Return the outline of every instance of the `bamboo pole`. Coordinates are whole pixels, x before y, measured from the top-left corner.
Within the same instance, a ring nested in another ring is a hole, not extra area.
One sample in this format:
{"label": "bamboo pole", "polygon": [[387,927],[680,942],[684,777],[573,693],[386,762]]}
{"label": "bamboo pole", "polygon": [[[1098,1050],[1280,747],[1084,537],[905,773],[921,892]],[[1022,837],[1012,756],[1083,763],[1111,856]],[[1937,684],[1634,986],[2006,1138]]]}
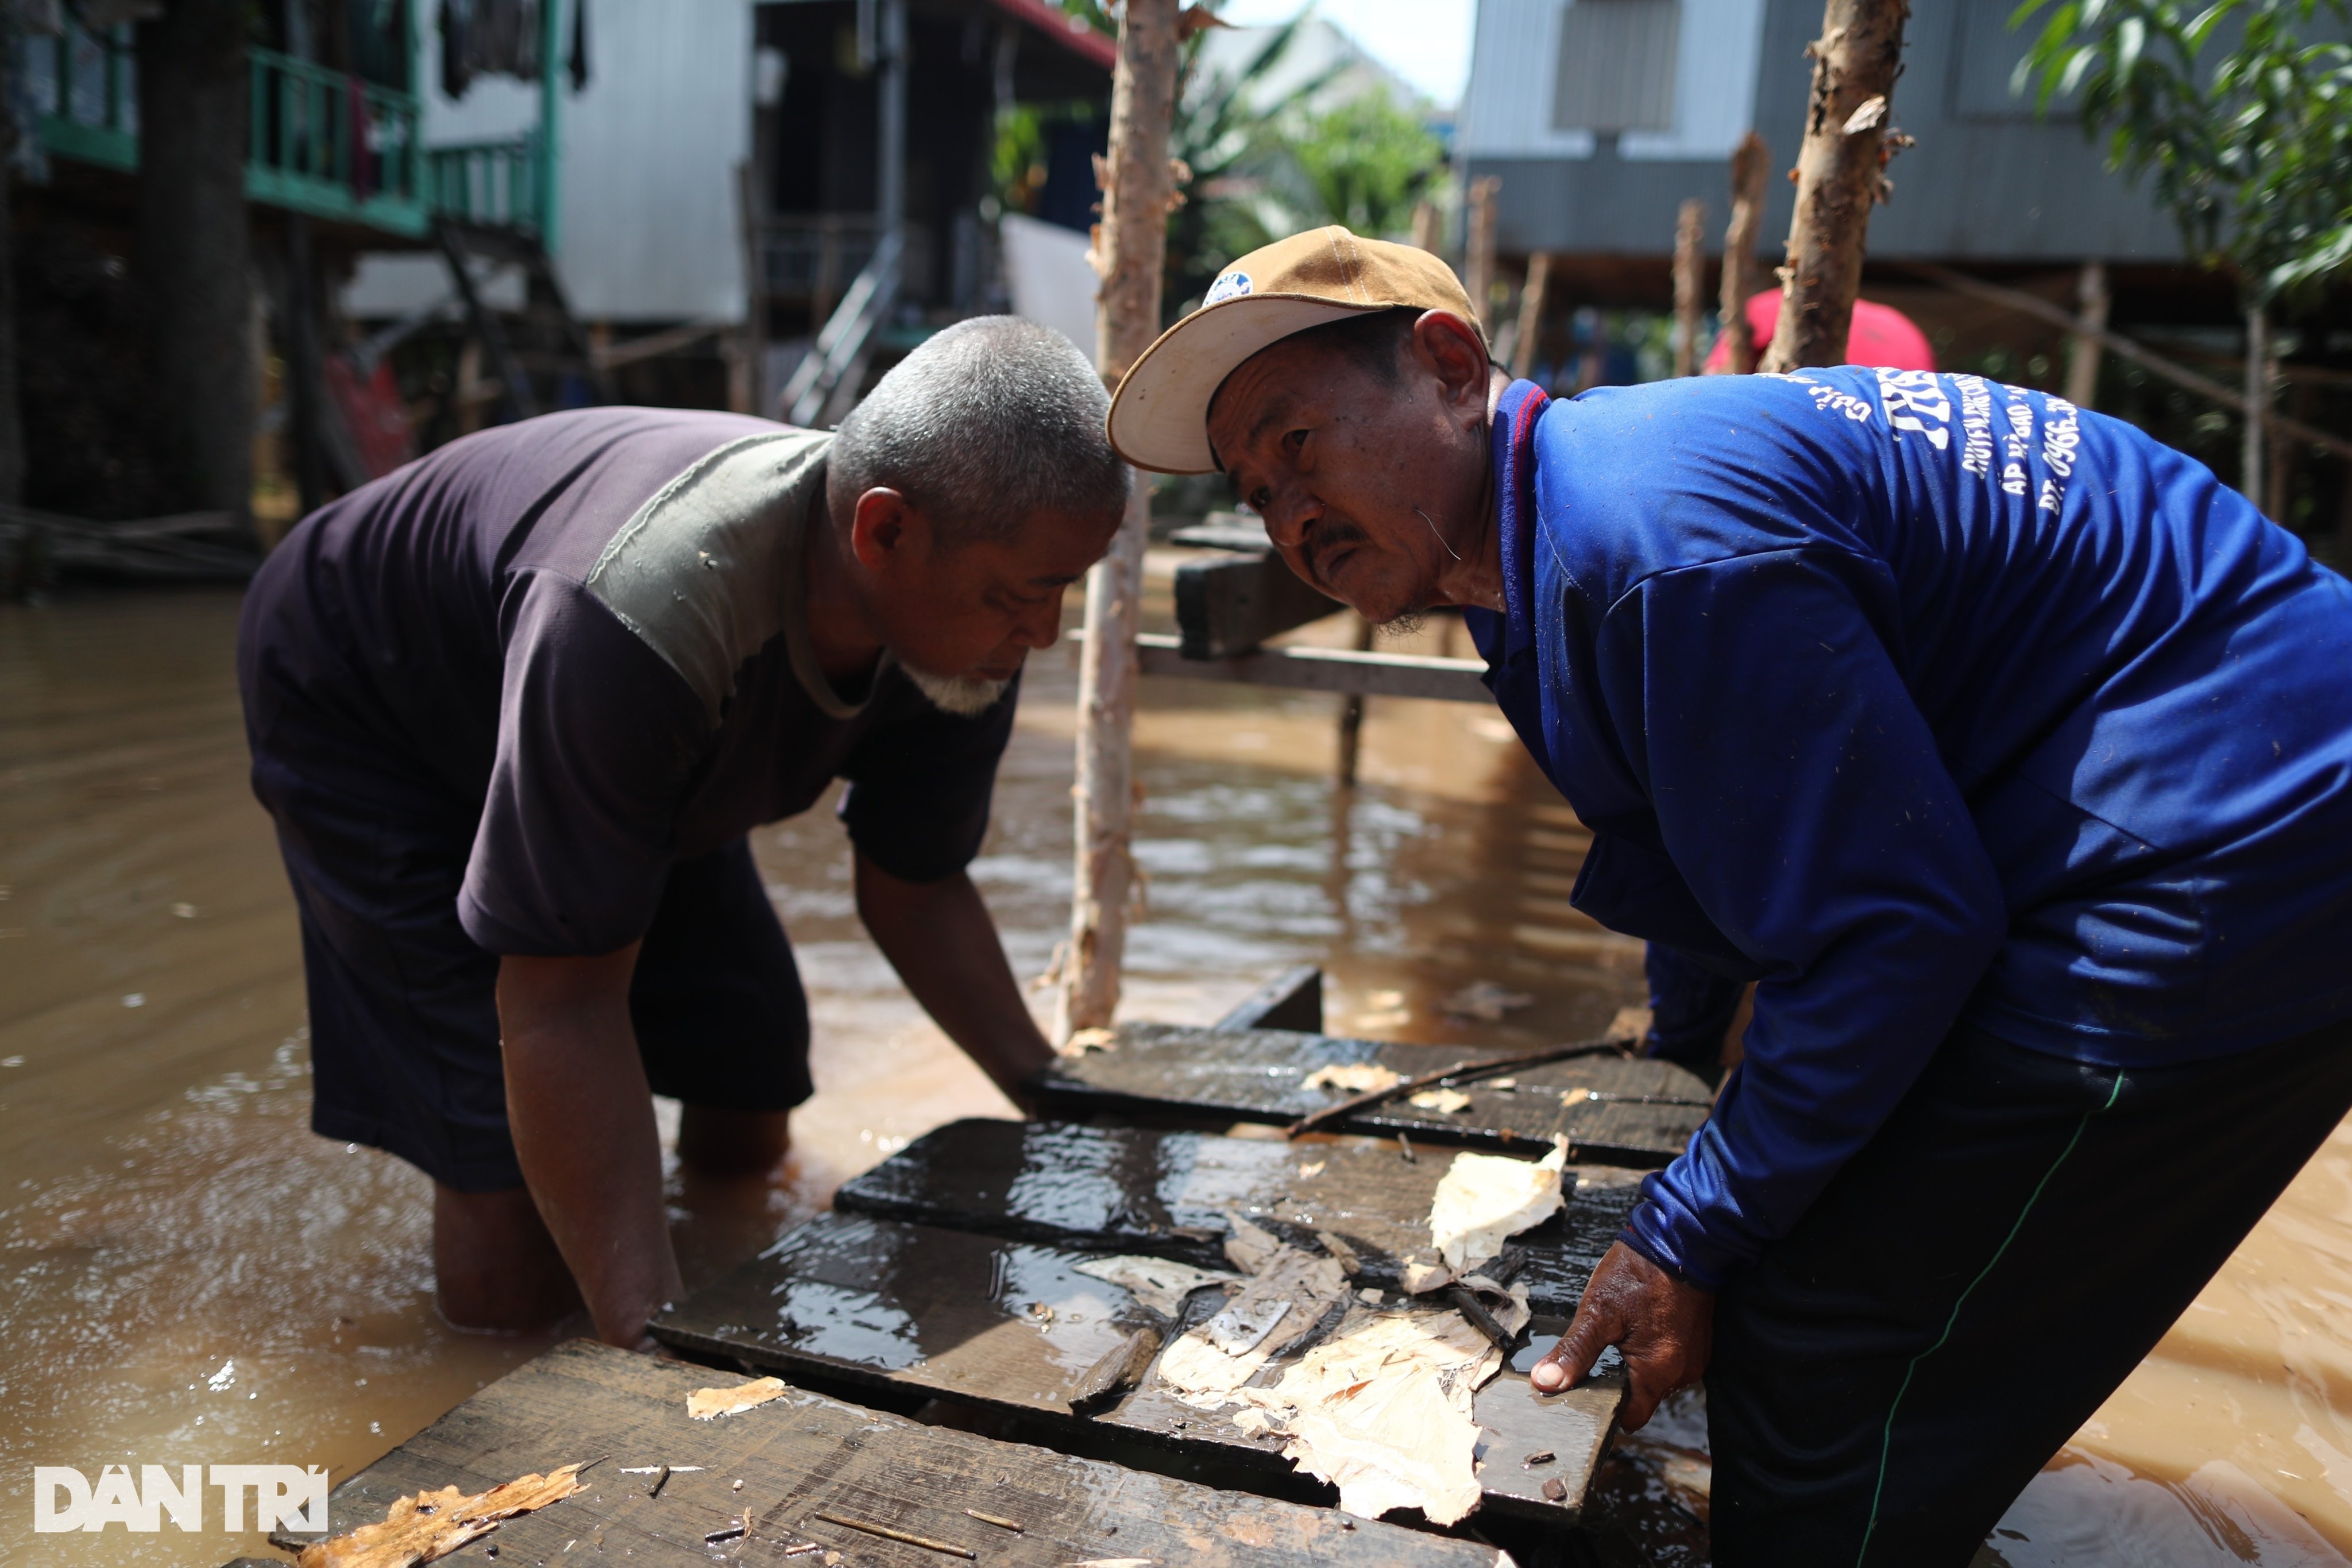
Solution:
{"label": "bamboo pole", "polygon": [[1727,231],[1718,309],[1728,344],[1727,373],[1745,374],[1755,371],[1759,347],[1748,324],[1747,303],[1762,287],[1762,270],[1756,252],[1762,222],[1770,153],[1764,138],[1751,131],[1744,136],[1731,161],[1731,213]]}
{"label": "bamboo pole", "polygon": [[[1465,282],[1470,300],[1483,327],[1492,308],[1490,294],[1494,283],[1499,177],[1489,175],[1472,181],[1467,195],[1468,212],[1465,238]],[[1491,342],[1493,331],[1487,332]]]}
{"label": "bamboo pole", "polygon": [[1902,141],[1890,133],[1890,101],[1901,58],[1907,0],[1827,0],[1822,34],[1807,50],[1814,64],[1806,133],[1796,170],[1796,205],[1782,279],[1783,295],[1775,334],[1759,368],[1776,372],[1843,363],[1860,279],[1871,209],[1892,191],[1884,166]]}
{"label": "bamboo pole", "polygon": [[[2080,408],[2095,407],[2101,352],[2097,337],[2078,331],[2070,337],[2070,357],[2065,390],[2067,399]],[[2095,258],[2084,263],[2077,286],[2082,321],[2095,330],[2104,330],[2107,324],[2110,302],[2104,263]]]}
{"label": "bamboo pole", "polygon": [[1442,212],[1434,202],[1424,199],[1416,204],[1412,216],[1412,244],[1417,247],[1432,254],[1439,254],[1442,247]]}
{"label": "bamboo pole", "polygon": [[[1136,647],[1143,559],[1150,521],[1150,485],[1138,474],[1125,518],[1107,555],[1088,574],[1078,700],[1075,881],[1071,931],[1055,1025],[1057,1041],[1080,1029],[1110,1026],[1118,1005],[1133,870],[1129,844],[1134,801],[1131,732],[1139,675]],[[1094,257],[1098,276],[1097,368],[1114,386],[1159,330],[1167,219],[1177,195],[1169,152],[1178,65],[1179,0],[1129,0],[1123,11],[1114,82],[1109,151],[1103,163],[1102,221],[1094,230]]]}
{"label": "bamboo pole", "polygon": [[1549,281],[1552,258],[1547,252],[1536,252],[1530,258],[1521,295],[1508,370],[1515,379],[1528,377],[1535,367],[1543,318],[1548,303]]}
{"label": "bamboo pole", "polygon": [[1695,374],[1698,365],[1698,341],[1705,267],[1703,249],[1706,212],[1705,203],[1693,197],[1682,203],[1677,224],[1673,272],[1675,316],[1674,375],[1681,378]]}

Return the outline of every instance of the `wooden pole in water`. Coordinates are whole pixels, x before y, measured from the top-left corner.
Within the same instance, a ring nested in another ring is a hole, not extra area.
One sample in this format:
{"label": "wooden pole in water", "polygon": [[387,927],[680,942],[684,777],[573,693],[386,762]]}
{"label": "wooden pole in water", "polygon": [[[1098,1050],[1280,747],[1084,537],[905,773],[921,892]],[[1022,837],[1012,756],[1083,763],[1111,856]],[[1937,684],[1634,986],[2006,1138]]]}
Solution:
{"label": "wooden pole in water", "polygon": [[1797,189],[1786,266],[1780,269],[1783,293],[1775,335],[1759,367],[1770,373],[1844,363],[1872,207],[1892,192],[1884,170],[1888,158],[1906,142],[1890,129],[1891,96],[1900,68],[1907,0],[1827,0],[1822,34],[1806,51],[1814,62],[1806,133],[1795,172]]}
{"label": "wooden pole in water", "polygon": [[[1076,871],[1071,928],[1055,1026],[1057,1041],[1079,1029],[1109,1026],[1117,1008],[1133,870],[1129,844],[1134,799],[1130,736],[1139,678],[1136,647],[1143,559],[1150,521],[1150,488],[1138,473],[1126,516],[1108,554],[1088,574],[1080,677],[1076,784]],[[1115,75],[1108,157],[1101,163],[1102,222],[1094,228],[1094,260],[1098,274],[1097,368],[1114,387],[1158,332],[1167,218],[1177,195],[1169,150],[1178,67],[1179,0],[1129,0],[1124,8]]]}
{"label": "wooden pole in water", "polygon": [[1770,154],[1764,138],[1751,131],[1745,135],[1731,160],[1731,213],[1727,231],[1719,299],[1720,324],[1729,344],[1726,373],[1745,374],[1754,372],[1759,353],[1747,319],[1747,302],[1762,288],[1762,269],[1757,257]]}
{"label": "wooden pole in water", "polygon": [[1698,342],[1705,268],[1703,249],[1706,212],[1706,203],[1693,197],[1681,204],[1677,225],[1673,273],[1675,314],[1674,374],[1678,377],[1693,376],[1698,368]]}

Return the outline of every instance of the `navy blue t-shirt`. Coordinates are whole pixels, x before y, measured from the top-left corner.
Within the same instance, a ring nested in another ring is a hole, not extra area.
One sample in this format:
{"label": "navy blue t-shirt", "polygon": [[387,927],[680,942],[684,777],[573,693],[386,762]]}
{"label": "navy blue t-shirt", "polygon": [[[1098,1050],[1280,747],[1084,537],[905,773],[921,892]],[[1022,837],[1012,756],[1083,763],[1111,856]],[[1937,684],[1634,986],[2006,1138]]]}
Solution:
{"label": "navy blue t-shirt", "polygon": [[[670,866],[811,806],[837,776],[852,782],[841,812],[856,845],[892,875],[924,882],[961,869],[979,850],[1016,694],[971,719],[939,711],[886,658],[860,703],[831,689],[806,644],[799,564],[804,527],[823,525],[825,437],[741,416],[608,407],[550,416],[467,437],[320,510],[289,534],[255,580],[245,616],[245,658],[266,711],[255,724],[257,773],[290,773],[310,792],[339,788],[389,813],[455,819],[471,840],[456,912],[474,942],[497,954],[599,954],[627,945],[650,925]],[[367,867],[320,868],[363,887]]]}
{"label": "navy blue t-shirt", "polygon": [[2200,465],[2120,422],[1979,377],[1846,368],[1774,376],[1692,378],[1551,402],[1525,382],[1505,395],[1493,435],[1507,610],[1469,616],[1506,715],[1596,837],[1573,901],[1600,921],[1759,983],[1745,1061],[1687,1153],[1647,1185],[1629,1236],[1650,1257],[1709,1285],[1782,1233],[1889,1113],[1956,1021],[2058,1057],[2126,1068],[2210,1058],[2279,1040],[2352,1015],[2352,590]]}

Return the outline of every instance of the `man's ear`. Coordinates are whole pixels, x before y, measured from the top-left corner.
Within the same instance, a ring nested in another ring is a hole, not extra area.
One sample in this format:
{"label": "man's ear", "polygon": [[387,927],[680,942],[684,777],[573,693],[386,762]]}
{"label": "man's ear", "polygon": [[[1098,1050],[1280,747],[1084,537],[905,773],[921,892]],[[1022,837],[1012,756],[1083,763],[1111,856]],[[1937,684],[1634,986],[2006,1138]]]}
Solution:
{"label": "man's ear", "polygon": [[893,561],[903,560],[908,545],[929,543],[928,522],[900,491],[877,486],[863,492],[855,502],[848,538],[852,553],[864,568],[873,573],[884,572]]}
{"label": "man's ear", "polygon": [[1446,404],[1474,410],[1481,418],[1485,415],[1491,365],[1485,342],[1475,326],[1451,311],[1432,310],[1423,313],[1413,325],[1411,352],[1424,374],[1435,374]]}

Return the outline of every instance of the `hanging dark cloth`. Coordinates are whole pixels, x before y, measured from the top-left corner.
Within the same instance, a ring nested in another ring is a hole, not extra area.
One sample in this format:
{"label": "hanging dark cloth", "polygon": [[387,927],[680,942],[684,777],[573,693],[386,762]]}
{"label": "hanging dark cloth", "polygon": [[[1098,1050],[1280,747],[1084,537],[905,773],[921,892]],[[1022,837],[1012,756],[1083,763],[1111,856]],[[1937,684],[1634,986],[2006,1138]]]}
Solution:
{"label": "hanging dark cloth", "polygon": [[541,0],[441,0],[438,16],[441,37],[441,73],[444,94],[453,99],[463,97],[477,75],[505,75],[532,81],[541,71]]}
{"label": "hanging dark cloth", "polygon": [[587,13],[589,0],[574,0],[572,15],[572,28],[568,56],[567,67],[571,88],[575,94],[583,90],[588,83],[590,73],[587,35]]}

